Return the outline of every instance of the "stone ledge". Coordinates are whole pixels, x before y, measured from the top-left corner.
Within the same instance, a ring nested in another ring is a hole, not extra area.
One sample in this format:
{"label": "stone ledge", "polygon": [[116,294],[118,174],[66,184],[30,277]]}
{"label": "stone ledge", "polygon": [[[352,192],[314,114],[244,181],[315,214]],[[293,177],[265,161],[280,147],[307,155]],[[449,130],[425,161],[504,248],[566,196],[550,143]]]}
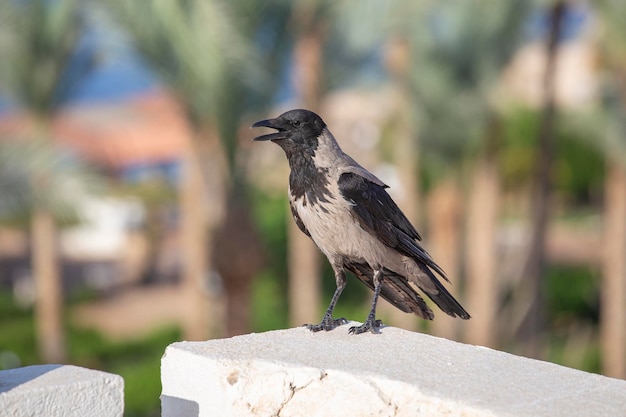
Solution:
{"label": "stone ledge", "polygon": [[67,365],[39,365],[0,371],[0,415],[16,417],[29,416],[64,417],[118,417],[123,415],[124,404],[123,389],[124,385],[122,377],[113,374]]}
{"label": "stone ledge", "polygon": [[624,415],[626,408],[626,381],[609,378],[481,347],[462,344],[443,339],[386,326],[379,334],[349,335],[347,325],[330,332],[311,333],[303,327],[201,342],[180,342],[169,345],[162,359],[162,416],[283,416],[480,416],[587,417],[592,415],[605,416]]}

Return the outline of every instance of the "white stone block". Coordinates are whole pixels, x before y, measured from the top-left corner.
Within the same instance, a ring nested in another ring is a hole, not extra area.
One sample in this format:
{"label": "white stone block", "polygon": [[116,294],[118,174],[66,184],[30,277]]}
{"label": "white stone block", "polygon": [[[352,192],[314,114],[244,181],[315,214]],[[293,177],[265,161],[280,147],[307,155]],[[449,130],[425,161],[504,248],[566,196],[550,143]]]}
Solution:
{"label": "white stone block", "polygon": [[23,417],[41,416],[50,417],[118,417],[123,415],[124,403],[123,390],[124,386],[122,377],[109,373],[68,365],[39,365],[0,371],[0,416]]}
{"label": "white stone block", "polygon": [[169,345],[162,359],[162,417],[251,416],[445,416],[508,416],[557,417],[626,416],[626,381],[609,378],[481,347],[462,344],[443,339],[390,327],[383,328],[380,334],[348,335],[348,324],[329,332],[312,333],[304,328],[289,329],[203,342],[180,342]]}

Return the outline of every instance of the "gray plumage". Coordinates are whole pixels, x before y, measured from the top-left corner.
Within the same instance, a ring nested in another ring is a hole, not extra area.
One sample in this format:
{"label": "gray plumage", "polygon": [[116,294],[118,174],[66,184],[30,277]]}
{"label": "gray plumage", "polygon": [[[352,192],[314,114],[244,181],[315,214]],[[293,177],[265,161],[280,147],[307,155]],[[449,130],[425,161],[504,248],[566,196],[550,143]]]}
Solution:
{"label": "gray plumage", "polygon": [[374,317],[379,294],[400,310],[432,321],[434,314],[417,291],[423,292],[440,308],[449,315],[467,320],[471,317],[438,280],[435,273],[447,281],[445,274],[418,242],[422,238],[385,190],[388,186],[344,153],[322,119],[316,114],[307,110],[298,109],[289,111],[276,118],[257,122],[252,127],[270,127],[278,132],[256,137],[257,141],[270,140],[284,149],[290,166],[289,189],[289,201],[293,217],[300,230],[311,238],[328,259],[334,271],[337,288],[321,323],[307,326],[311,331],[330,330],[347,322],[344,318],[333,319],[332,314],[336,303],[346,284],[346,270],[351,272],[375,292],[367,320],[360,326],[351,328],[350,333],[377,332],[382,323]]}

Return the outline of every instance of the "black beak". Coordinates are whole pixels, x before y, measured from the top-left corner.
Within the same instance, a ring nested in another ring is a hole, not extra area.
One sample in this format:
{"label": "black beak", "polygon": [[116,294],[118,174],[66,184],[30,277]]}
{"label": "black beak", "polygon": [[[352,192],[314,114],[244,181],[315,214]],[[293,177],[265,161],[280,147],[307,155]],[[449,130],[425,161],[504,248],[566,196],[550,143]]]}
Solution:
{"label": "black beak", "polygon": [[255,141],[265,141],[270,140],[272,141],[277,140],[286,139],[287,137],[285,130],[276,119],[265,119],[267,120],[262,120],[255,123],[251,126],[252,128],[259,127],[268,127],[279,131],[274,133],[258,136],[253,139]]}

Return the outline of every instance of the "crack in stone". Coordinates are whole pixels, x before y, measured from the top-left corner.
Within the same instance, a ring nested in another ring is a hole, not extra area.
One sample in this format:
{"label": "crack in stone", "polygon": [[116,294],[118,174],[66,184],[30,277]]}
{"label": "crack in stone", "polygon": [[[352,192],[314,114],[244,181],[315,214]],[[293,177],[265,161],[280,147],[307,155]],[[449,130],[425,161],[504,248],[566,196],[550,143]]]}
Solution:
{"label": "crack in stone", "polygon": [[375,389],[377,395],[380,400],[389,407],[393,409],[393,414],[390,416],[397,416],[399,409],[398,405],[393,402],[391,396],[386,394],[378,385],[377,383],[372,380],[367,380],[368,384]]}
{"label": "crack in stone", "polygon": [[282,402],[277,411],[272,417],[280,417],[282,412],[284,408],[294,397],[296,392],[300,391],[306,388],[316,381],[320,381],[324,380],[327,376],[327,372],[321,370],[318,379],[312,379],[303,385],[299,386],[294,385],[293,381],[289,381],[289,388],[290,392],[286,399]]}
{"label": "crack in stone", "polygon": [[280,405],[277,411],[273,416],[274,417],[280,417],[284,407],[289,403],[295,394],[295,389],[296,387],[290,382],[289,384],[290,394]]}

